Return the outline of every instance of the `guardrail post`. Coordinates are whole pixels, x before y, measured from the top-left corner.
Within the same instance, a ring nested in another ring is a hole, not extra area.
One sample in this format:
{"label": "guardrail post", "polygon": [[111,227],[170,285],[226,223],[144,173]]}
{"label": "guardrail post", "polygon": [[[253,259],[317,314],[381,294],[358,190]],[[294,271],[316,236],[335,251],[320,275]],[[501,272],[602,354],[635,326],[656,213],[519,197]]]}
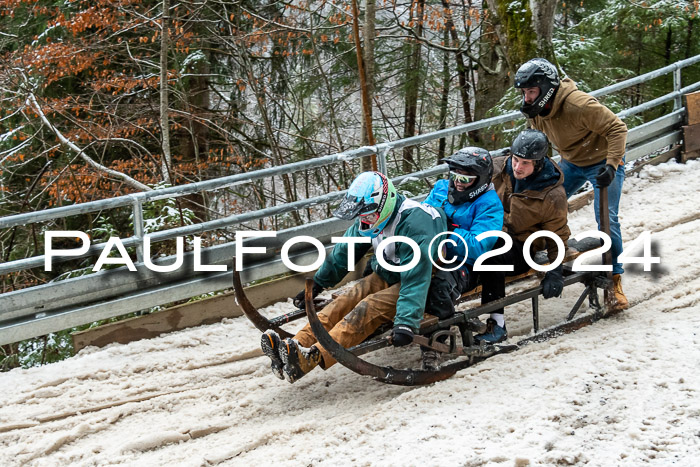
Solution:
{"label": "guardrail post", "polygon": [[387,175],[387,162],[386,158],[387,154],[391,148],[389,144],[382,144],[377,146],[378,150],[377,152],[379,157],[378,160],[378,170],[383,174]]}
{"label": "guardrail post", "polygon": [[674,110],[679,110],[682,106],[682,97],[679,92],[682,88],[681,81],[681,68],[679,67],[674,70],[673,74],[674,84],[674,91],[679,93],[674,99]]}
{"label": "guardrail post", "polygon": [[142,205],[140,199],[134,199],[132,204],[133,208],[134,237],[140,240],[136,246],[136,251],[137,261],[141,263],[144,261],[143,248],[144,229],[143,216],[143,210]]}

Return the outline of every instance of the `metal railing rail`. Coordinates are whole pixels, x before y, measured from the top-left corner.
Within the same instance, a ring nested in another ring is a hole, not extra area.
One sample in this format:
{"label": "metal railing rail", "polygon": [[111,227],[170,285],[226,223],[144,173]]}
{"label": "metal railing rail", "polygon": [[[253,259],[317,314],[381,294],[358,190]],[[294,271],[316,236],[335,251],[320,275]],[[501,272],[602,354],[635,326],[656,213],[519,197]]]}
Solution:
{"label": "metal railing rail", "polygon": [[[113,270],[59,282],[46,284],[0,295],[0,344],[12,342],[108,317],[115,316],[229,287],[230,273],[206,273],[194,274],[190,271],[179,271],[175,273],[155,273],[145,268],[142,259],[138,257],[137,273]],[[130,205],[134,211],[135,225],[142,220],[142,203],[228,187],[275,175],[286,174],[377,154],[380,168],[386,171],[386,156],[390,150],[411,146],[522,118],[519,112],[512,113],[418,136],[356,149],[319,158],[222,178],[99,201],[0,218],[0,229]],[[698,56],[590,93],[596,96],[609,94],[669,73],[674,72],[674,92],[618,113],[623,118],[639,113],[674,99],[674,111],[657,119],[634,128],[628,134],[627,162],[652,153],[681,140],[679,129],[685,111],[677,105],[681,95],[700,88],[700,82],[682,88],[680,82],[680,69],[700,62]],[[160,231],[149,235],[154,242],[186,235],[193,235],[336,200],[343,196],[344,190],[320,196],[189,226]],[[342,233],[347,226],[346,222],[328,219],[279,232],[278,242],[296,235],[311,235],[329,241],[330,236]],[[273,252],[252,262],[242,273],[244,281],[252,281],[287,271]],[[235,241],[203,250],[203,264],[228,264],[235,253]],[[0,264],[0,274],[43,265],[44,255]],[[395,183],[437,175],[446,169],[443,165],[393,178]],[[143,239],[143,227],[136,226],[134,235],[121,240],[125,246],[139,246]],[[309,264],[316,255],[315,251],[298,255],[298,264]],[[94,245],[85,256],[101,251],[103,245]],[[173,258],[164,258],[161,263],[169,265]],[[191,257],[184,263],[191,264]]]}

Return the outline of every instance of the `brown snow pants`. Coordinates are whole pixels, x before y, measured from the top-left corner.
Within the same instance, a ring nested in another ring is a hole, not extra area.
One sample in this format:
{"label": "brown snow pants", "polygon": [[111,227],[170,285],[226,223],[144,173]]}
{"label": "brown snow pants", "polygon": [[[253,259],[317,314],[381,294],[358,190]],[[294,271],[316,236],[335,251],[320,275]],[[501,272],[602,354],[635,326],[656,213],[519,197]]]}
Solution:
{"label": "brown snow pants", "polygon": [[[400,283],[390,286],[376,272],[362,279],[348,291],[333,301],[318,313],[319,320],[335,341],[346,348],[359,344],[376,330],[382,324],[393,321],[396,311],[396,306],[399,295]],[[323,358],[323,366],[325,370],[337,362],[317,341],[308,323],[307,325],[294,336],[302,346],[309,347],[315,344],[320,351]]]}

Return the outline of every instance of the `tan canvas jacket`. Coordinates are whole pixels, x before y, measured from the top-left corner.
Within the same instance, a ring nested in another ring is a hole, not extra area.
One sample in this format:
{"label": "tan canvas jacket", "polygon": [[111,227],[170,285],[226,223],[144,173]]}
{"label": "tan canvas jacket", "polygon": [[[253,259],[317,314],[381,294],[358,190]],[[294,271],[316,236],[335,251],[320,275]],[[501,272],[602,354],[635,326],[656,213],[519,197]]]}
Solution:
{"label": "tan canvas jacket", "polygon": [[[563,187],[563,175],[557,164],[552,163],[560,177],[558,182],[545,188],[541,191],[526,190],[520,193],[514,194],[512,181],[510,176],[505,169],[505,164],[509,156],[494,157],[494,174],[492,179],[497,193],[502,202],[504,209],[504,225],[503,230],[517,240],[524,242],[531,234],[540,230],[548,230],[559,236],[565,245],[571,233],[567,223],[568,205],[565,191]],[[541,238],[533,243],[530,254],[546,248],[551,262],[556,258],[558,250],[553,241]]]}
{"label": "tan canvas jacket", "polygon": [[589,166],[605,160],[615,168],[620,164],[625,151],[627,132],[627,126],[610,110],[601,104],[593,97],[577,88],[575,83],[569,77],[561,80],[561,84],[554,99],[550,113],[544,117],[539,116],[528,120],[530,126],[545,133],[552,144],[565,160],[582,167]]}

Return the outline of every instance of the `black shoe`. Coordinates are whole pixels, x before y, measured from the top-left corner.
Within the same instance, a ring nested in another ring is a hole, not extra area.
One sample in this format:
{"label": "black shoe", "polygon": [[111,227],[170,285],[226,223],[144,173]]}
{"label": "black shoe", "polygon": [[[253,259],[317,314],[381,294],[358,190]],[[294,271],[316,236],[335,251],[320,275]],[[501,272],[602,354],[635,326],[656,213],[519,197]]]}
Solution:
{"label": "black shoe", "polygon": [[508,337],[506,328],[505,323],[503,327],[499,326],[495,320],[491,318],[487,318],[487,329],[485,333],[474,336],[475,341],[478,343],[483,342],[486,344],[492,344],[499,343],[505,341]]}
{"label": "black shoe", "polygon": [[276,331],[272,330],[266,330],[261,337],[261,348],[264,354],[271,359],[271,370],[276,377],[282,380],[284,379],[283,372],[283,362],[280,356],[281,340]]}
{"label": "black shoe", "polygon": [[293,383],[317,366],[321,360],[321,355],[319,350],[314,346],[307,348],[300,345],[296,339],[288,338],[282,343],[280,355],[284,364],[283,369],[285,379],[291,383]]}

